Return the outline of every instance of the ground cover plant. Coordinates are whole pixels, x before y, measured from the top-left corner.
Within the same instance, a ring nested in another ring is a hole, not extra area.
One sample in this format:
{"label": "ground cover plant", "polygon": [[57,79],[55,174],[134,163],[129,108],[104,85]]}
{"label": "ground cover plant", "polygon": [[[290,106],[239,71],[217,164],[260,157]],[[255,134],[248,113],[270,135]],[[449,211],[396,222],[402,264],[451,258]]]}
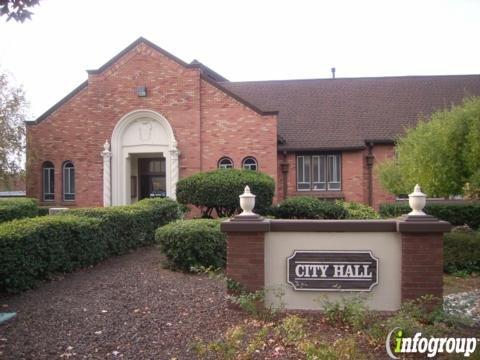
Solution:
{"label": "ground cover plant", "polygon": [[91,209],[70,210],[64,214],[14,220],[0,224],[0,292],[18,292],[34,287],[38,281],[49,278],[52,274],[66,272],[97,263],[107,257],[126,253],[129,249],[154,243],[154,232],[157,227],[179,218],[181,214],[179,206],[175,201],[168,199],[148,199],[131,206]]}

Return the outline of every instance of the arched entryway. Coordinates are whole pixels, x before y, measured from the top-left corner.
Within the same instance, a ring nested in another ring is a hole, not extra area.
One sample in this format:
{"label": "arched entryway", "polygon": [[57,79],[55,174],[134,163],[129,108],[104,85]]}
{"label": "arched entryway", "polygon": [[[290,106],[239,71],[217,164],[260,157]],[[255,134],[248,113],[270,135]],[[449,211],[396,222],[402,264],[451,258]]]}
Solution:
{"label": "arched entryway", "polygon": [[179,174],[178,158],[179,154],[173,130],[168,121],[159,113],[149,110],[136,110],[122,117],[113,130],[111,142],[111,182],[112,186],[111,205],[123,205],[132,203],[144,197],[163,195],[164,191],[167,197],[175,198],[175,192]]}

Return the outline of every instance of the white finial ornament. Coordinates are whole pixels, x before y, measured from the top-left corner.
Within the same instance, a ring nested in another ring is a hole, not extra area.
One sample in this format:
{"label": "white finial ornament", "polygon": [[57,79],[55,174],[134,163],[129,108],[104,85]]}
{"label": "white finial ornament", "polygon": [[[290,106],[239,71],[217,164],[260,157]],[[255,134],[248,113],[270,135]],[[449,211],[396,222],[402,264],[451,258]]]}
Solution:
{"label": "white finial ornament", "polygon": [[424,216],[426,215],[426,213],[422,211],[426,204],[426,194],[422,193],[421,190],[420,186],[417,184],[414,188],[414,192],[408,195],[409,197],[409,205],[412,209],[412,211],[407,215]]}
{"label": "white finial ornament", "polygon": [[252,211],[255,205],[255,195],[251,193],[249,186],[247,186],[249,185],[245,186],[244,193],[241,195],[239,195],[240,201],[240,206],[243,211],[242,212],[239,216],[248,216],[257,215]]}
{"label": "white finial ornament", "polygon": [[105,151],[109,151],[110,147],[110,145],[108,141],[109,140],[106,140],[103,146]]}

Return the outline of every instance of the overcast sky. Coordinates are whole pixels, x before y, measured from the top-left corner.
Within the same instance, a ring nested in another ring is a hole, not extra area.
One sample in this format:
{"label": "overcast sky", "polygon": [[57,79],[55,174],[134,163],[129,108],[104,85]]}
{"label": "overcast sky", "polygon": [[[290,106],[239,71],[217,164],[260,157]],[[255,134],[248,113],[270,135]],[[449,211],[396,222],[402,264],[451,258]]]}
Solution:
{"label": "overcast sky", "polygon": [[0,67],[9,71],[24,88],[31,106],[31,118],[35,119],[88,77],[85,70],[98,68],[141,35],[185,61],[197,59],[232,81],[331,77],[330,68],[335,65],[338,77],[468,74],[480,74],[480,0],[425,0],[379,1],[361,0],[342,1],[302,0],[291,1],[273,0],[212,1],[206,0],[151,0],[41,0],[40,6],[34,7],[32,20],[20,24],[0,18]]}

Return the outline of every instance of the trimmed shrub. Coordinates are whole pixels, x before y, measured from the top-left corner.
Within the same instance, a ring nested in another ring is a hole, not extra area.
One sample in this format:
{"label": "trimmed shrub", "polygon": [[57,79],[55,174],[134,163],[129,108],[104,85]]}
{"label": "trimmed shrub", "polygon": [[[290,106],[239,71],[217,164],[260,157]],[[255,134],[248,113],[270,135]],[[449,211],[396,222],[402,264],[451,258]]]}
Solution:
{"label": "trimmed shrub", "polygon": [[314,197],[304,196],[294,197],[288,198],[276,206],[271,208],[271,213],[274,217],[284,219],[345,219],[347,216],[347,212],[343,206],[338,203],[321,200]]}
{"label": "trimmed shrub", "polygon": [[342,206],[347,212],[346,219],[379,219],[380,217],[378,213],[371,207],[362,203],[352,202],[336,201],[336,203]]}
{"label": "trimmed shrub", "polygon": [[[465,203],[461,204],[427,204],[424,210],[427,214],[449,222],[455,226],[460,226],[466,224],[474,229],[478,229],[480,226],[480,203]],[[396,217],[411,211],[411,210],[407,203],[403,204],[393,203],[395,204],[380,204],[380,213],[382,217],[389,218]]]}
{"label": "trimmed shrub", "polygon": [[246,184],[250,187],[252,193],[256,195],[255,209],[254,211],[260,214],[264,214],[271,205],[275,190],[275,182],[271,177],[263,173],[249,170],[223,169],[208,172],[198,173],[180,180],[177,184],[176,195],[179,202],[186,205],[190,204],[199,207],[202,211],[202,217],[211,217],[214,209],[218,217],[226,217],[231,216],[240,210],[239,203],[239,197],[244,191]]}
{"label": "trimmed shrub", "polygon": [[226,234],[220,231],[220,221],[211,219],[199,219],[195,220],[182,220],[171,223],[159,228],[156,232],[156,240],[159,244],[161,250],[167,258],[170,266],[174,268],[186,271],[190,271],[192,267],[212,267],[216,268],[225,266],[226,256]]}
{"label": "trimmed shrub", "polygon": [[109,233],[108,240],[108,250],[110,254],[116,255],[123,254],[129,249],[154,243],[155,229],[181,217],[179,204],[173,200],[167,198],[157,199],[145,199],[140,201],[133,205],[98,208],[72,209],[59,215],[62,216],[70,216],[74,215],[79,216],[99,219],[102,221],[103,227]]}
{"label": "trimmed shrub", "polygon": [[472,272],[480,272],[480,232],[464,233],[466,232],[452,232],[444,235],[444,271],[448,273],[463,272],[471,273]]}
{"label": "trimmed shrub", "polygon": [[37,281],[48,278],[53,272],[68,272],[78,268],[94,264],[112,255],[122,254],[133,248],[153,243],[155,228],[180,217],[179,205],[175,201],[168,199],[149,199],[130,206],[88,209],[76,209],[57,215],[10,221],[0,224],[0,292],[17,292],[34,287]]}
{"label": "trimmed shrub", "polygon": [[29,217],[34,217],[38,215],[38,207],[37,203],[34,199],[28,198],[6,198],[4,199],[0,199],[0,223],[2,222]]}
{"label": "trimmed shrub", "polygon": [[107,257],[105,232],[100,229],[101,224],[100,220],[82,218],[74,216],[45,216],[31,219],[14,220],[0,225],[0,291],[17,292],[34,287],[37,280],[44,279],[54,272],[63,272],[70,271],[77,267],[95,263]]}

